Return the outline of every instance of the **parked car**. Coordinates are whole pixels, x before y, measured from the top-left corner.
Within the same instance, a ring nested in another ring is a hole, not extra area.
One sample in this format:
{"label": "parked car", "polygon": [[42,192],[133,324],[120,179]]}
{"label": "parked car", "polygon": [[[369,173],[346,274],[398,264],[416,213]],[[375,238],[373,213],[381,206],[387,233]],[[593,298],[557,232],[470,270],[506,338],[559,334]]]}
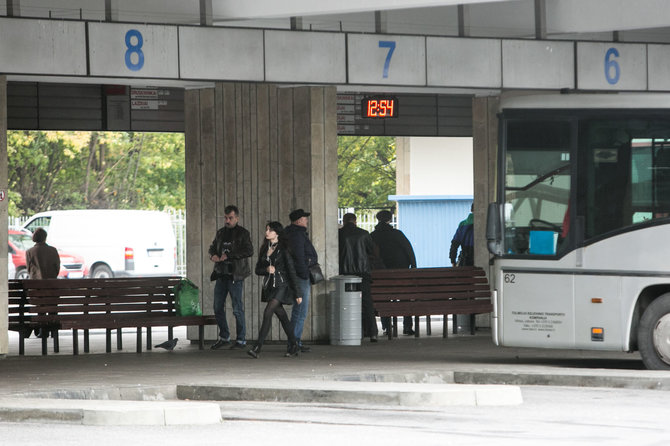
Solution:
{"label": "parked car", "polygon": [[[9,229],[8,249],[15,271],[12,277],[18,279],[25,279],[29,278],[26,263],[26,251],[34,245],[31,232],[25,229]],[[58,278],[83,278],[87,273],[87,269],[83,257],[78,255],[62,251],[56,246],[60,255],[61,266]]]}
{"label": "parked car", "polygon": [[61,210],[41,212],[33,216],[24,224],[24,228],[32,231],[41,226],[48,232],[48,243],[60,249],[81,254],[90,270],[90,277],[99,278],[129,276],[160,276],[176,274],[176,241],[170,216],[164,212],[140,210]]}

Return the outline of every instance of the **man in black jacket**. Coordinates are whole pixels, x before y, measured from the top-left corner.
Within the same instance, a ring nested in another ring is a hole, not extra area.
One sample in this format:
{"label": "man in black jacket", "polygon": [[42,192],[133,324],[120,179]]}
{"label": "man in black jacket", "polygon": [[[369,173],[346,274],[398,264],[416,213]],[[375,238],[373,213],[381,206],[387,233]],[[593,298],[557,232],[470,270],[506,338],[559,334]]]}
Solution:
{"label": "man in black jacket", "polygon": [[[375,226],[375,230],[371,234],[372,239],[379,248],[380,256],[385,268],[393,269],[404,268],[416,268],[416,258],[411,244],[403,232],[392,227],[389,223],[392,219],[392,215],[390,211],[386,210],[382,210],[375,215],[379,223]],[[414,335],[413,326],[411,315],[403,317],[403,333],[407,335]],[[382,317],[382,326],[384,330],[390,329],[390,317]]]}
{"label": "man in black jacket", "polygon": [[245,315],[243,297],[243,289],[244,279],[249,276],[251,272],[248,259],[253,255],[253,248],[248,230],[238,225],[239,217],[239,211],[236,206],[230,205],[224,209],[225,225],[217,231],[216,236],[209,249],[210,260],[214,263],[214,269],[211,275],[211,281],[216,280],[214,291],[214,312],[219,331],[218,341],[210,348],[219,349],[230,344],[230,333],[226,317],[225,303],[228,292],[231,297],[233,312],[236,322],[236,341],[230,348],[244,348],[246,341]]}
{"label": "man in black jacket", "polygon": [[301,351],[303,353],[311,351],[309,347],[302,344],[301,338],[309,306],[311,287],[309,272],[309,266],[318,263],[318,257],[315,249],[309,239],[307,232],[308,218],[311,214],[301,209],[297,209],[288,214],[291,224],[284,229],[284,236],[288,245],[294,260],[296,274],[298,277],[298,287],[302,294],[302,302],[299,304],[294,304],[292,309],[291,322],[294,326],[294,333]]}
{"label": "man in black jacket", "polygon": [[378,331],[371,294],[371,265],[376,253],[375,245],[368,232],[356,226],[356,214],[348,213],[343,216],[343,227],[339,229],[339,274],[358,276],[362,278],[361,286],[362,296],[362,315],[363,337],[370,337],[370,342],[377,342]]}

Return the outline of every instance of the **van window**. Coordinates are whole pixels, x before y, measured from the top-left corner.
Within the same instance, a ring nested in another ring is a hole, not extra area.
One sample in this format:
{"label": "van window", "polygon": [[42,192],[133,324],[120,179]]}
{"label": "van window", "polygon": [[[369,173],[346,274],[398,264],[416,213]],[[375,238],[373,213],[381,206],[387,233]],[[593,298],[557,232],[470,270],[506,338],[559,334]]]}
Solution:
{"label": "van window", "polygon": [[48,228],[49,228],[51,217],[50,217],[44,216],[46,217],[39,217],[35,219],[26,226],[26,228],[32,232],[33,232],[38,228],[42,228],[49,232]]}

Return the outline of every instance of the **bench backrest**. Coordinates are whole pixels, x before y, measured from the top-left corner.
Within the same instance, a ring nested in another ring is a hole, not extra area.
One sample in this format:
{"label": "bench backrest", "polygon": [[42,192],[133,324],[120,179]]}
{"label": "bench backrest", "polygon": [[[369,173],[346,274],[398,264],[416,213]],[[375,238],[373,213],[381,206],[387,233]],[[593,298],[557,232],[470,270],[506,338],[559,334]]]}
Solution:
{"label": "bench backrest", "polygon": [[385,269],[373,270],[371,292],[373,301],[377,302],[394,301],[469,300],[490,298],[491,294],[484,270],[479,267],[458,267],[454,268],[426,268],[404,269]]}
{"label": "bench backrest", "polygon": [[21,322],[21,318],[28,319],[56,313],[60,315],[77,314],[115,314],[122,313],[142,315],[157,313],[164,315],[174,314],[174,286],[179,283],[180,277],[148,277],[144,278],[69,279],[25,280],[9,280],[10,298],[10,322]]}

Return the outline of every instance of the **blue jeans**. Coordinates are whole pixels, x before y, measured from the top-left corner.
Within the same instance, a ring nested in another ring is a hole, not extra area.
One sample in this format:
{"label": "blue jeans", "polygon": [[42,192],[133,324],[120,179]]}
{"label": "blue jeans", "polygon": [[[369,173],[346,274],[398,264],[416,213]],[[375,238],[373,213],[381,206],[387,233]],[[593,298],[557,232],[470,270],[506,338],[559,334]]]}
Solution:
{"label": "blue jeans", "polygon": [[226,340],[230,340],[230,332],[226,317],[225,305],[227,294],[230,293],[233,312],[236,321],[237,343],[246,344],[246,335],[245,318],[243,296],[243,280],[234,281],[232,278],[217,278],[214,290],[214,312],[219,330],[219,338]]}
{"label": "blue jeans", "polygon": [[291,317],[291,322],[294,326],[294,333],[298,343],[298,345],[302,345],[301,338],[304,326],[304,322],[306,318],[309,306],[309,302],[311,287],[311,283],[309,279],[304,279],[298,278],[298,289],[301,293],[302,301],[300,305],[295,304],[293,305]]}

